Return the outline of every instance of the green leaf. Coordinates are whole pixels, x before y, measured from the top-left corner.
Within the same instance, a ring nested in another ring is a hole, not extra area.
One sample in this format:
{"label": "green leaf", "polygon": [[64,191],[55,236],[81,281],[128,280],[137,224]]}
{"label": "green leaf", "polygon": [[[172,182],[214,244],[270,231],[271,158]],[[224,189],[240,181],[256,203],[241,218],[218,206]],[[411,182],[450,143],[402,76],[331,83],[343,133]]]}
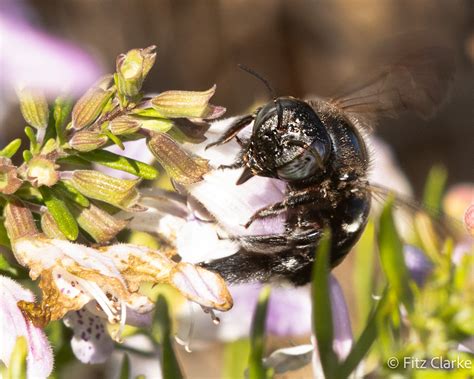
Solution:
{"label": "green leaf", "polygon": [[9,364],[8,373],[8,377],[11,379],[27,379],[27,363],[26,361],[28,353],[28,346],[26,338],[23,336],[17,337],[17,339],[11,355]]}
{"label": "green leaf", "polygon": [[78,204],[83,207],[87,207],[90,205],[90,201],[69,183],[66,181],[59,181],[53,188],[56,193],[61,196],[69,200]]}
{"label": "green leaf", "polygon": [[64,202],[60,199],[56,197],[52,190],[47,187],[43,186],[39,188],[39,189],[43,197],[44,202],[57,224],[60,230],[68,239],[73,241],[77,239],[79,233],[79,229],[76,221]]}
{"label": "green leaf", "polygon": [[25,127],[24,131],[28,138],[30,142],[30,150],[34,153],[38,152],[39,148],[39,147],[35,131],[31,127],[27,126],[28,127]]}
{"label": "green leaf", "polygon": [[433,166],[428,175],[424,189],[423,202],[426,206],[428,210],[433,212],[434,215],[438,215],[441,209],[442,198],[447,179],[447,170],[442,166]]}
{"label": "green leaf", "polygon": [[22,154],[23,154],[23,158],[25,162],[29,162],[33,157],[33,155],[30,150],[24,150]]}
{"label": "green leaf", "polygon": [[18,138],[9,143],[8,145],[1,150],[0,151],[0,156],[8,158],[10,158],[17,152],[21,145],[21,140],[22,139]]}
{"label": "green leaf", "polygon": [[6,247],[6,248],[10,248],[10,241],[5,227],[4,222],[5,220],[2,218],[0,218],[0,245]]}
{"label": "green leaf", "polygon": [[129,357],[127,353],[125,353],[123,357],[122,363],[120,371],[119,379],[129,379],[130,377],[130,362]]}
{"label": "green leaf", "polygon": [[109,130],[105,129],[104,128],[103,132],[110,140],[122,150],[126,149],[125,148],[120,138],[111,133]]}
{"label": "green leaf", "polygon": [[250,343],[249,339],[241,339],[231,342],[225,344],[224,351],[224,363],[222,377],[229,379],[240,379],[244,378],[244,373],[247,366],[247,357],[249,357],[250,351]]}
{"label": "green leaf", "polygon": [[159,173],[157,169],[152,166],[145,163],[104,150],[96,150],[85,153],[79,153],[78,155],[85,160],[109,167],[111,168],[130,173],[139,177],[150,180],[157,178]]}
{"label": "green leaf", "polygon": [[365,358],[377,337],[377,324],[376,320],[380,318],[381,314],[385,312],[387,293],[386,289],[369,318],[363,331],[347,357],[338,369],[335,377],[340,378],[346,378],[353,372],[362,361]]}
{"label": "green leaf", "polygon": [[316,258],[313,269],[312,278],[313,314],[313,326],[322,367],[327,378],[334,378],[333,374],[337,364],[337,358],[333,350],[333,326],[332,309],[329,292],[329,277],[330,271],[329,258],[331,247],[331,233],[328,228],[323,232],[323,236],[316,250]]}
{"label": "green leaf", "polygon": [[72,100],[64,97],[60,97],[56,98],[53,111],[55,123],[55,127],[57,138],[58,136],[59,144],[61,145],[65,143],[64,131],[64,127],[67,119],[72,109],[73,104]]}
{"label": "green leaf", "polygon": [[374,277],[372,274],[374,271],[375,233],[375,223],[370,219],[356,247],[354,258],[355,258],[353,274],[353,283],[354,293],[356,297],[357,313],[357,319],[360,331],[363,327],[362,323],[366,320],[370,313],[371,305],[373,301],[372,296]]}
{"label": "green leaf", "polygon": [[399,301],[403,302],[408,310],[412,310],[413,296],[410,286],[410,277],[404,261],[403,250],[403,246],[396,229],[393,217],[393,198],[388,200],[384,207],[380,217],[378,235],[378,242],[382,267],[391,289],[394,291]]}
{"label": "green leaf", "polygon": [[17,269],[11,266],[10,264],[2,254],[0,254],[0,272],[2,272],[10,274],[10,275],[15,277],[18,276],[19,273]]}
{"label": "green leaf", "polygon": [[153,335],[161,346],[161,361],[162,375],[164,379],[178,379],[183,378],[179,364],[175,355],[171,340],[172,327],[167,300],[163,295],[159,295],[156,304],[156,308],[154,316],[152,331]]}
{"label": "green leaf", "polygon": [[268,369],[263,365],[265,338],[265,328],[267,311],[270,294],[270,286],[265,286],[260,293],[258,300],[257,307],[253,318],[250,337],[250,348],[248,376],[251,379],[264,379],[268,377]]}

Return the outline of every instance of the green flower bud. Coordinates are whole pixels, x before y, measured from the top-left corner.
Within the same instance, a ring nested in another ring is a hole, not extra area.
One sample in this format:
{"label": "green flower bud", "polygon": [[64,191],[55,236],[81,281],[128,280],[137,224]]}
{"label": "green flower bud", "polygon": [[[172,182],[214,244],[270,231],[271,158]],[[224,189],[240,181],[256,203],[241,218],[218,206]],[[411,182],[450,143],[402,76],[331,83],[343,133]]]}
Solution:
{"label": "green flower bud", "polygon": [[77,190],[87,197],[105,202],[125,210],[129,210],[137,205],[139,198],[139,193],[135,187],[141,180],[128,180],[115,178],[93,170],[77,170],[73,172],[70,182]]}
{"label": "green flower bud", "polygon": [[27,180],[32,183],[32,185],[36,187],[45,186],[50,187],[57,183],[59,179],[59,175],[57,169],[60,167],[52,161],[46,158],[41,156],[37,156],[28,161],[26,165],[21,167],[21,175]]}
{"label": "green flower bud", "polygon": [[114,92],[112,89],[108,89],[111,81],[111,76],[103,78],[85,93],[76,103],[72,111],[72,127],[79,130],[91,125],[99,116],[106,105],[112,96]]}
{"label": "green flower bud", "polygon": [[140,120],[128,115],[124,115],[114,119],[109,123],[108,128],[112,134],[117,135],[122,135],[131,134],[137,132],[140,128]]}
{"label": "green flower bud", "polygon": [[158,161],[167,172],[169,176],[177,182],[184,185],[194,183],[202,180],[203,175],[207,173],[210,169],[207,160],[197,157],[193,157],[181,148],[181,146],[165,133],[153,133],[152,138],[148,140],[148,147]]}
{"label": "green flower bud", "polygon": [[48,238],[55,239],[67,240],[66,236],[62,233],[59,227],[54,218],[49,211],[47,211],[42,214],[41,219],[41,228],[43,232]]}
{"label": "green flower bud", "polygon": [[108,140],[108,137],[101,133],[96,131],[90,131],[84,130],[86,131],[79,131],[73,136],[69,142],[69,145],[74,149],[82,152],[86,152],[98,149],[106,144]]}
{"label": "green flower bud", "polygon": [[15,193],[19,188],[23,182],[17,177],[17,167],[13,166],[11,160],[7,158],[0,157],[0,192],[7,195]]}
{"label": "green flower bud", "polygon": [[161,117],[170,118],[190,118],[213,119],[219,117],[225,112],[225,108],[216,106],[209,104],[209,100],[215,93],[216,86],[215,85],[206,91],[166,91],[151,99],[151,104],[153,108]]}
{"label": "green flower bud", "polygon": [[34,236],[39,234],[31,212],[20,200],[18,200],[8,202],[4,209],[4,216],[5,220],[4,224],[11,242],[23,237]]}
{"label": "green flower bud", "polygon": [[116,62],[117,78],[117,84],[119,93],[129,97],[136,96],[140,91],[144,80],[154,63],[156,58],[156,54],[155,52],[156,46],[151,46],[144,49],[134,49],[124,54],[119,55]]}
{"label": "green flower bud", "polygon": [[87,208],[81,207],[76,204],[71,204],[70,208],[80,227],[85,231],[98,243],[104,243],[109,241],[117,235],[122,230],[127,226],[128,222],[124,220],[120,220],[115,218],[103,210],[92,204]]}
{"label": "green flower bud", "polygon": [[47,101],[45,96],[42,92],[38,90],[34,90],[29,88],[18,89],[17,94],[20,102],[20,106],[21,112],[23,116],[27,123],[37,129],[43,129],[47,127],[48,123],[49,115],[49,111]]}

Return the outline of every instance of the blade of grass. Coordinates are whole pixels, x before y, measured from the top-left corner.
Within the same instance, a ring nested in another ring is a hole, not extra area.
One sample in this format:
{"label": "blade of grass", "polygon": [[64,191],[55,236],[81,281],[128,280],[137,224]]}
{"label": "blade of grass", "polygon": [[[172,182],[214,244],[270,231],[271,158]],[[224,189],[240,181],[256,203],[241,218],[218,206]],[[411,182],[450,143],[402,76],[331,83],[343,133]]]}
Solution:
{"label": "blade of grass", "polygon": [[382,313],[384,313],[386,306],[387,290],[385,290],[381,298],[372,312],[367,321],[364,329],[357,341],[352,348],[351,351],[343,363],[342,363],[337,371],[336,378],[346,378],[357,368],[360,363],[366,356],[377,337],[377,325],[376,320],[380,318]]}
{"label": "blade of grass", "polygon": [[267,379],[267,370],[263,364],[265,339],[265,326],[267,310],[270,293],[270,286],[265,286],[260,293],[256,309],[252,323],[250,339],[250,345],[249,366],[248,373],[250,379]]}
{"label": "blade of grass", "polygon": [[127,353],[124,353],[119,376],[119,379],[129,379],[130,377],[130,362],[129,357]]}
{"label": "blade of grass", "polygon": [[329,258],[331,243],[331,235],[330,230],[326,229],[320,242],[316,250],[316,259],[313,267],[312,280],[313,314],[313,326],[322,367],[326,378],[332,378],[338,361],[333,349],[333,325],[332,310],[329,292],[329,277],[330,271],[329,262]]}
{"label": "blade of grass", "polygon": [[365,321],[370,313],[372,301],[372,294],[374,282],[374,276],[371,274],[374,272],[375,232],[375,223],[370,219],[357,245],[355,255],[355,261],[353,273],[353,283],[355,291],[357,310],[358,331],[362,330]]}
{"label": "blade of grass", "polygon": [[222,377],[229,379],[244,379],[244,373],[248,363],[246,358],[249,357],[250,351],[250,344],[249,339],[240,339],[226,344],[224,350],[224,361]]}
{"label": "blade of grass", "polygon": [[156,310],[154,316],[152,333],[161,347],[161,361],[162,375],[164,379],[178,379],[183,378],[183,376],[171,342],[171,337],[172,327],[168,304],[165,297],[163,295],[159,295],[156,304]]}
{"label": "blade of grass", "polygon": [[424,189],[423,199],[423,203],[426,205],[427,209],[433,213],[432,216],[438,216],[441,209],[441,205],[443,194],[447,179],[447,170],[443,166],[437,165],[438,166],[433,166],[429,172]]}
{"label": "blade of grass", "polygon": [[378,241],[381,264],[390,287],[396,295],[399,301],[403,303],[409,311],[412,309],[413,295],[409,284],[411,279],[410,279],[407,268],[405,264],[403,253],[403,246],[396,229],[393,217],[393,198],[388,200],[384,207],[380,217],[378,235]]}

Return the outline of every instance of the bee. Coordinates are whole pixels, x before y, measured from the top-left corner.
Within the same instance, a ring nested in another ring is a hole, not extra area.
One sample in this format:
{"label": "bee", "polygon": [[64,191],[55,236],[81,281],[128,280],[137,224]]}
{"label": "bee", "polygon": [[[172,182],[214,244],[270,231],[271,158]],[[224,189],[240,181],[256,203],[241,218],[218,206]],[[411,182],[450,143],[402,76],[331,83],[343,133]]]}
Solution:
{"label": "bee", "polygon": [[[234,238],[240,245],[240,250],[233,255],[203,263],[204,267],[217,272],[229,283],[256,281],[265,282],[277,279],[285,279],[296,285],[304,285],[310,281],[316,248],[326,228],[330,228],[332,235],[330,255],[330,263],[333,268],[341,263],[358,240],[367,224],[373,195],[387,196],[390,190],[369,183],[368,174],[371,159],[365,138],[379,119],[396,116],[405,111],[413,111],[425,118],[431,116],[444,100],[454,73],[454,65],[451,51],[446,47],[430,46],[409,51],[382,68],[375,78],[341,96],[326,100],[318,98],[304,100],[292,97],[273,97],[272,101],[235,121],[209,148],[237,139],[242,149],[235,163],[220,169],[245,169],[235,185],[239,185],[257,176],[280,179],[286,183],[286,191],[284,200],[258,210],[247,222],[246,228],[256,220],[285,214],[285,230],[282,234],[238,236]],[[245,141],[239,137],[239,133],[253,123],[251,134]],[[260,79],[273,92],[267,81],[249,69],[243,68]]]}

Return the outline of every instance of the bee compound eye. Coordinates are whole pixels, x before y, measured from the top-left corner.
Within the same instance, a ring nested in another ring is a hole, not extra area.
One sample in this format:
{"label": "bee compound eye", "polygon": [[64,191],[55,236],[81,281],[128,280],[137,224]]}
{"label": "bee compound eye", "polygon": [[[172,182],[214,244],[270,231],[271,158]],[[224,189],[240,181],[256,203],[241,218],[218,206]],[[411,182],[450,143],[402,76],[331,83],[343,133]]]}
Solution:
{"label": "bee compound eye", "polygon": [[305,179],[315,174],[320,168],[320,162],[318,162],[319,158],[313,153],[309,151],[304,151],[302,154],[295,158],[291,161],[279,168],[277,170],[278,177],[283,180],[290,181],[296,181]]}

